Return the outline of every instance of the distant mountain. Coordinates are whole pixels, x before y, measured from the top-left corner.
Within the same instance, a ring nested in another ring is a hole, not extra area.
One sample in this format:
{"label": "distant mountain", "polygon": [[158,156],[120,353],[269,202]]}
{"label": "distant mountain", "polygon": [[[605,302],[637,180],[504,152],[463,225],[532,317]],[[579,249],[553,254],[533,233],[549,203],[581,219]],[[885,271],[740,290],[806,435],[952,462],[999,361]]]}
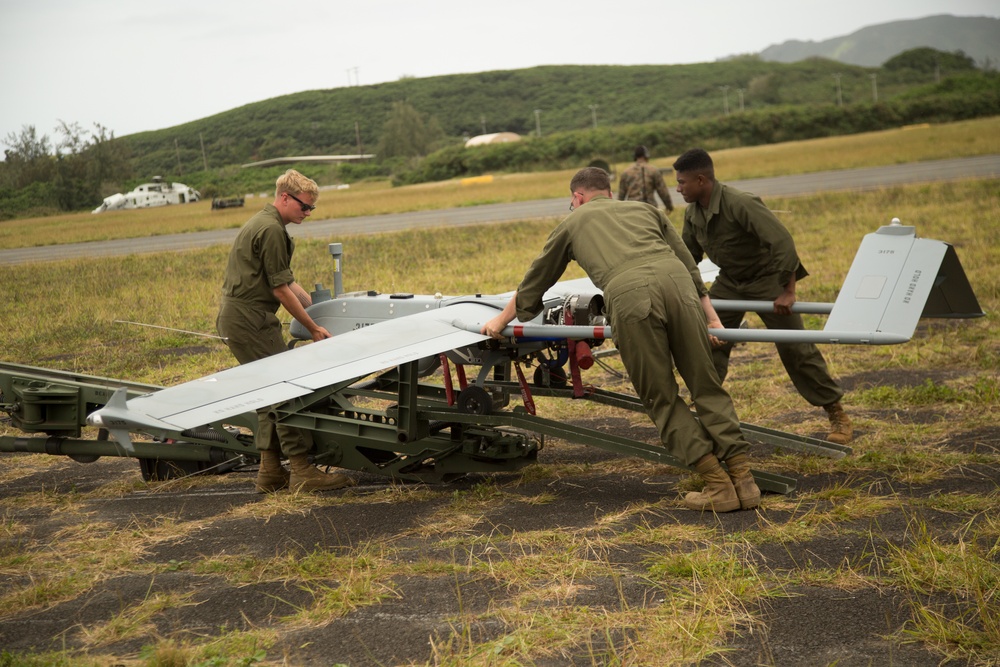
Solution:
{"label": "distant mountain", "polygon": [[979,67],[988,66],[995,70],[1000,62],[1000,18],[988,17],[960,17],[949,15],[937,15],[918,19],[886,23],[863,28],[849,35],[818,42],[792,40],[768,47],[758,54],[763,60],[790,63],[813,57],[820,57],[860,66],[877,67],[900,52],[919,47],[928,47],[947,52],[962,51],[973,59]]}

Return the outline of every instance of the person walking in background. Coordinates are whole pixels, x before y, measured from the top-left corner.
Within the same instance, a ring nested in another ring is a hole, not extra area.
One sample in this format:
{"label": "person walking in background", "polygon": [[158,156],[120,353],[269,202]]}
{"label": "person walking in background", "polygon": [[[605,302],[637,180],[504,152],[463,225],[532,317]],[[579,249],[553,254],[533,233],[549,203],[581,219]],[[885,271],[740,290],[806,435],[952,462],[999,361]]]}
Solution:
{"label": "person walking in background", "polygon": [[646,146],[640,145],[634,149],[634,163],[623,172],[619,180],[618,199],[630,201],[642,201],[656,207],[656,193],[660,197],[668,214],[674,210],[670,193],[659,169],[649,164],[649,152]]}
{"label": "person walking in background", "polygon": [[[572,213],[553,230],[539,256],[534,260],[505,309],[482,326],[481,333],[497,338],[516,315],[524,323],[542,311],[544,292],[558,280],[571,260],[575,260],[604,294],[606,312],[610,318],[614,340],[636,392],[657,427],[661,442],[669,453],[695,469],[707,481],[703,491],[687,493],[683,502],[689,509],[722,512],[757,507],[761,492],[753,480],[748,456],[749,444],[744,438],[731,398],[722,386],[712,364],[710,339],[707,329],[721,327],[697,266],[664,212],[637,202],[620,202],[613,200],[609,173],[595,166],[580,170],[570,182]],[[690,392],[698,420],[680,397],[674,373],[675,366]]]}
{"label": "person walking in background", "polygon": [[[275,200],[251,218],[241,229],[230,252],[224,278],[222,301],[216,324],[218,332],[241,365],[286,351],[281,324],[275,313],[281,306],[311,333],[313,341],[322,341],[332,335],[314,321],[305,310],[312,302],[308,293],[295,281],[291,266],[294,243],[286,231],[287,224],[300,224],[314,209],[319,193],[317,183],[290,168],[276,180]],[[268,493],[290,487],[294,490],[327,490],[353,485],[353,480],[345,475],[323,473],[310,463],[308,455],[313,443],[309,432],[276,422],[269,407],[258,410],[258,427],[254,441],[262,457],[255,486],[259,492]],[[281,465],[281,454],[288,457],[291,475]]]}
{"label": "person walking in background", "polygon": [[[716,181],[713,162],[706,150],[695,148],[684,152],[673,164],[677,181],[677,191],[689,205],[685,209],[682,239],[697,263],[705,255],[721,269],[709,292],[711,298],[733,300],[764,300],[773,302],[773,312],[758,314],[768,329],[804,329],[801,316],[790,311],[796,300],[796,283],[808,275],[800,261],[791,234],[757,196],[736,189]],[[847,444],[853,438],[853,426],[841,403],[844,392],[830,374],[821,351],[812,343],[776,343],[778,354],[797,391],[812,405],[823,407],[829,418],[831,428],[826,440],[839,444]],[[720,379],[724,381],[727,374],[732,346],[728,344],[713,348],[713,360]],[[738,328],[745,312],[723,312],[719,317],[726,328]]]}

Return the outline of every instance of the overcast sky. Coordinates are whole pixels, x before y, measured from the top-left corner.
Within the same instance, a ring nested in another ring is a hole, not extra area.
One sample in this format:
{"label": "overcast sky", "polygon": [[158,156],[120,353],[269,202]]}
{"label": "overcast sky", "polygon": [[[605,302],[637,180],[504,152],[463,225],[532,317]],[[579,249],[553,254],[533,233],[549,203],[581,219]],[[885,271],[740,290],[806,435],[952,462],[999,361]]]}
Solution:
{"label": "overcast sky", "polygon": [[258,101],[295,92],[394,81],[403,76],[419,77],[564,64],[677,64],[712,61],[736,54],[754,53],[790,39],[821,41],[884,22],[941,14],[1000,17],[999,0],[712,0],[704,2],[614,2],[607,0],[511,0],[489,3],[472,0],[354,0],[298,0],[291,2],[245,0],[0,0],[0,148],[6,138],[29,124],[56,144],[59,119],[91,131],[97,122],[119,136],[178,125]]}

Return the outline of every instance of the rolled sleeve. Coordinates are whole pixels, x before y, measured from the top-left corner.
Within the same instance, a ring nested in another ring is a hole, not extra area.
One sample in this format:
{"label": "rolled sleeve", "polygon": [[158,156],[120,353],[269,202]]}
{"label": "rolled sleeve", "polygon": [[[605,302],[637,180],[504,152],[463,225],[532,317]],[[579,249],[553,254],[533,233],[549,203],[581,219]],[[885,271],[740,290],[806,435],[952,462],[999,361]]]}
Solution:
{"label": "rolled sleeve", "polygon": [[544,307],[543,298],[546,291],[559,280],[572,258],[569,236],[566,232],[565,220],[550,235],[542,251],[532,263],[518,287],[515,304],[517,308],[517,317],[522,322],[526,322],[538,315]]}

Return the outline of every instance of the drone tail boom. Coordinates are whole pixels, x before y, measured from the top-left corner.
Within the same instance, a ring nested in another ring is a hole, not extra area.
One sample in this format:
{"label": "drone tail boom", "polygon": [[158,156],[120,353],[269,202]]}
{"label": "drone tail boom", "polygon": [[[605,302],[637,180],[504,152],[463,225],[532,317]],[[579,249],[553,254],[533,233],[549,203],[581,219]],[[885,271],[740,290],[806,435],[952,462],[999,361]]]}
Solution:
{"label": "drone tail boom", "polygon": [[[904,343],[912,339],[919,318],[970,318],[984,315],[953,247],[944,242],[916,237],[914,227],[894,223],[864,237],[835,303],[797,302],[791,310],[796,313],[829,315],[824,330],[734,329],[710,329],[710,333],[723,340],[733,342],[754,342],[885,345]],[[504,336],[563,336],[569,338],[590,338],[611,337],[606,327],[602,336],[592,335],[578,327],[529,327],[525,325],[520,334],[512,327],[504,331]],[[717,311],[769,312],[774,308],[771,301],[715,300],[711,302]],[[597,290],[587,278],[560,284],[561,292]]]}

